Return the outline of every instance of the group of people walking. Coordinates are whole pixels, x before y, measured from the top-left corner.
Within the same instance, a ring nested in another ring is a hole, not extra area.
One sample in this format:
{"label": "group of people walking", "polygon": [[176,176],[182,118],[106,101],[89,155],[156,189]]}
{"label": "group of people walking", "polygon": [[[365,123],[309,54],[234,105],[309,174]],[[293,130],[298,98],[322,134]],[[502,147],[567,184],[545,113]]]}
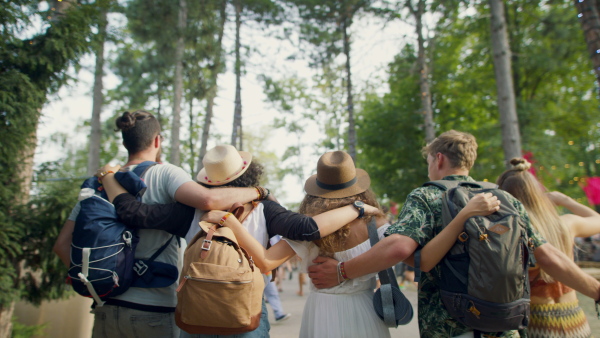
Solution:
{"label": "group of people walking", "polygon": [[[252,257],[257,267],[266,275],[297,254],[301,259],[301,272],[307,272],[312,282],[302,318],[300,337],[390,337],[389,329],[373,310],[372,300],[376,282],[376,273],[404,261],[412,264],[415,251],[420,248],[420,268],[423,272],[419,284],[418,317],[420,336],[425,337],[473,337],[473,330],[454,319],[442,304],[438,283],[439,263],[456,241],[466,220],[474,216],[486,216],[500,209],[500,201],[488,192],[473,197],[449,224],[443,224],[441,198],[443,191],[434,186],[418,187],[408,195],[397,221],[390,225],[371,189],[369,173],[355,166],[351,157],[343,151],[323,153],[316,166],[316,174],[307,179],[304,187],[306,194],[297,213],[284,209],[260,182],[264,168],[248,153],[227,145],[220,145],[208,151],[203,160],[204,167],[194,181],[180,168],[167,163],[150,167],[142,176],[148,188],[140,202],[119,185],[113,174],[119,170],[130,170],[144,161],[160,161],[162,136],[159,123],[152,114],[144,111],[124,112],[115,122],[130,156],[124,166],[104,166],[97,174],[123,223],[139,230],[140,241],[135,256],[148,258],[174,234],[188,240],[200,232],[199,221],[205,221],[231,228],[240,244]],[[545,193],[543,188],[527,170],[528,164],[524,159],[514,159],[512,168],[500,176],[497,184],[515,197],[510,200],[526,224],[528,237],[535,248],[534,254],[538,264],[530,270],[531,292],[531,319],[527,331],[528,337],[590,337],[592,332],[578,304],[574,289],[597,301],[600,297],[600,283],[579,269],[573,260],[574,237],[586,237],[600,232],[600,215],[559,192]],[[95,306],[93,337],[208,337],[178,330],[174,318],[176,298],[175,284],[162,288],[131,288],[121,295],[108,300],[104,306]],[[475,182],[468,174],[477,156],[477,142],[471,134],[451,130],[443,133],[423,149],[430,179]],[[79,210],[76,206],[64,226],[55,245],[55,251],[66,265],[70,264],[70,242]],[[246,203],[255,201],[253,210],[242,222],[226,212],[235,202]],[[179,261],[179,241],[173,241],[156,260],[176,265]],[[270,328],[263,300],[263,311],[259,328],[234,337],[268,337]],[[371,248],[366,225],[374,219],[380,242]],[[518,337],[518,331],[482,333],[490,337]],[[558,216],[555,206],[563,206],[573,214]],[[270,247],[269,239],[281,235],[282,239]]]}

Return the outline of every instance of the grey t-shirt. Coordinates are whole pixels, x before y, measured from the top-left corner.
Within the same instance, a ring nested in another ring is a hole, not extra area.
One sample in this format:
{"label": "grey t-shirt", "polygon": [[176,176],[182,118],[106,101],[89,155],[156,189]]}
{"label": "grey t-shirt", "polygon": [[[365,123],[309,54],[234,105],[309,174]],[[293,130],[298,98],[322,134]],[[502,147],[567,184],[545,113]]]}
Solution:
{"label": "grey t-shirt", "polygon": [[[150,204],[171,203],[175,201],[175,193],[180,186],[192,180],[189,174],[179,167],[169,164],[159,164],[149,168],[142,177],[148,187],[142,198],[143,203]],[[177,283],[173,283],[171,286],[163,288],[130,288],[123,294],[113,298],[133,303],[154,306],[176,307],[176,291]],[[140,240],[136,249],[136,258],[148,258],[171,238],[171,234],[161,230],[153,230],[143,229],[138,231]],[[157,257],[156,261],[163,262],[177,266],[181,271],[181,262],[179,262],[178,241],[173,240],[161,255]],[[79,202],[70,214],[69,219],[75,221],[80,209]],[[135,165],[123,168],[127,170],[133,170]]]}

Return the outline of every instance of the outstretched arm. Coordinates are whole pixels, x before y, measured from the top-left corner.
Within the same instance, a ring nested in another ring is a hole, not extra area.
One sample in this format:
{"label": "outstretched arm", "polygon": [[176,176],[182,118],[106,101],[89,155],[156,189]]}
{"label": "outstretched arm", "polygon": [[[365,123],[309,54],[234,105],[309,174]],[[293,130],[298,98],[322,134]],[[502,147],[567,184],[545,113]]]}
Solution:
{"label": "outstretched arm", "polygon": [[[137,229],[150,229],[163,230],[183,238],[189,230],[196,209],[180,203],[158,204],[151,205],[145,204],[139,201],[131,194],[123,188],[119,182],[115,179],[114,174],[110,173],[105,175],[101,178],[103,186],[107,194],[108,198],[114,205],[117,213],[123,222],[130,227]],[[108,169],[115,172],[118,170],[118,166],[112,167],[105,166],[101,170]]]}
{"label": "outstretched arm", "polygon": [[[264,274],[276,268],[295,255],[295,252],[285,240],[280,241],[267,250],[247,231],[235,216],[224,211],[214,210],[206,213],[203,217],[203,220],[208,222],[221,224],[230,228],[234,233],[238,242],[252,257],[256,265]],[[221,219],[228,214],[224,221]]]}
{"label": "outstretched arm", "polygon": [[567,214],[559,216],[571,229],[574,237],[589,237],[594,235],[600,233],[600,214],[585,205],[579,203],[570,197],[560,192],[555,191],[547,194],[549,198],[555,205],[564,207],[574,214]]}
{"label": "outstretched arm", "polygon": [[[257,189],[253,187],[247,188],[219,188],[209,189],[193,181],[188,181],[180,186],[175,193],[175,200],[179,202],[197,209],[206,210],[216,209],[225,210],[229,208],[236,202],[244,203],[259,199],[261,197],[258,193]],[[111,193],[108,198],[114,199],[119,194],[127,191],[120,190],[116,187],[111,185]],[[98,171],[112,171],[116,172],[121,166],[114,166],[106,165]],[[268,199],[276,201],[272,195],[268,195]]]}
{"label": "outstretched arm", "polygon": [[[175,194],[175,200],[186,205],[202,210],[228,210],[235,202],[246,203],[251,201],[260,199],[256,188],[252,187],[248,188],[217,188],[209,189],[195,182],[191,181],[183,184],[178,188]],[[270,194],[268,198],[273,198]]]}
{"label": "outstretched arm", "polygon": [[562,283],[574,289],[595,300],[600,300],[600,282],[584,272],[575,264],[573,260],[568,257],[549,243],[545,243],[535,249],[534,254],[538,264],[541,268],[551,276]]}

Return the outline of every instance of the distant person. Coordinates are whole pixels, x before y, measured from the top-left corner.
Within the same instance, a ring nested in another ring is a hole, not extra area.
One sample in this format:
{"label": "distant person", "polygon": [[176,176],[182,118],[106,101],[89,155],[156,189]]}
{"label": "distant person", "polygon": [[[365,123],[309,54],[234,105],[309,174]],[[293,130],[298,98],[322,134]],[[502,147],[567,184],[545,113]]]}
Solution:
{"label": "distant person", "polygon": [[[380,209],[373,213],[361,208],[363,204],[378,206],[375,196],[370,189],[370,177],[366,171],[356,168],[350,155],[342,151],[336,151],[323,154],[317,163],[317,174],[310,177],[305,184],[306,194],[298,211],[308,215],[316,215],[352,202],[360,212],[360,216],[332,234],[314,242],[300,242],[287,239],[281,241],[267,250],[253,239],[235,217],[228,217],[224,225],[233,230],[241,244],[250,252],[261,271],[269,271],[296,254],[302,259],[302,271],[306,271],[306,268],[317,255],[332,257],[343,262],[368,251],[371,246],[367,229],[367,225],[372,217],[361,217],[377,214],[376,221],[378,234],[381,239],[389,224]],[[300,337],[390,337],[389,330],[375,312],[372,301],[376,281],[374,273],[349,281],[342,262],[336,268],[337,286],[331,288],[318,290],[313,288],[306,301],[301,324]],[[220,220],[226,214],[221,211],[211,211],[205,215],[205,219],[212,222]],[[484,211],[488,213],[495,211],[498,204],[494,203],[491,207],[485,202]],[[423,250],[424,263],[428,263],[426,258],[433,246],[426,246]],[[482,194],[475,200],[485,200],[486,196]]]}
{"label": "distant person", "polygon": [[[533,226],[548,242],[561,251],[573,260],[574,237],[587,237],[600,233],[600,214],[569,197],[559,192],[544,193],[542,186],[528,170],[532,164],[521,158],[515,158],[510,161],[514,168],[504,172],[498,179],[499,188],[507,191],[523,203]],[[576,291],[554,279],[542,268],[538,266],[529,270],[529,275],[531,286],[531,315],[528,330],[528,336],[533,338],[554,337],[577,338],[591,336],[591,330],[584,312],[579,306]],[[562,206],[574,214],[558,215],[555,206]]]}
{"label": "distant person", "polygon": [[[244,228],[262,247],[266,247],[269,239],[279,234],[298,240],[316,240],[331,233],[360,215],[352,205],[341,205],[333,210],[309,216],[292,212],[273,201],[263,199],[270,193],[262,188],[253,188],[255,199],[261,200],[243,222]],[[188,242],[201,230],[198,224],[203,212],[179,203],[148,205],[139,202],[118,183],[112,174],[108,174],[102,180],[109,198],[113,202],[120,217],[126,224],[138,229],[160,229],[185,237]],[[237,151],[232,145],[218,145],[208,151],[203,160],[204,167],[197,176],[198,184],[211,189],[208,191],[234,190],[238,187],[258,187],[263,174],[264,169],[249,152]],[[259,327],[253,331],[236,335],[235,338],[257,338],[268,337],[270,328],[266,306],[263,301],[263,311]],[[221,337],[219,336],[190,334],[182,330],[181,338],[198,337]],[[118,167],[105,166],[102,170],[117,172]],[[236,201],[232,199],[223,209],[227,210]],[[376,208],[367,205],[368,212],[377,212]]]}
{"label": "distant person", "polygon": [[[467,208],[477,199],[484,201],[485,194],[475,195],[447,226],[442,225],[442,197],[443,191],[435,186],[426,186],[415,189],[409,194],[396,223],[387,229],[387,237],[365,253],[352,259],[321,257],[317,258],[309,269],[309,276],[317,288],[329,288],[339,284],[337,273],[338,260],[344,261],[345,270],[349,278],[356,278],[388,268],[410,257],[419,245],[425,246],[421,253],[421,278],[419,285],[418,319],[421,337],[428,338],[453,337],[473,337],[473,330],[455,320],[443,305],[437,277],[441,275],[441,267],[438,263],[453,245],[459,234],[463,231],[464,223],[472,214]],[[477,156],[477,142],[471,134],[451,130],[441,134],[422,149],[427,159],[429,180],[447,180],[475,182],[468,174]],[[516,198],[511,201],[520,212],[520,217],[527,223],[528,235],[535,247],[534,255],[540,267],[551,273],[553,277],[597,301],[600,297],[600,282],[585,273],[566,255],[545,241],[532,227],[524,207]],[[517,331],[482,334],[491,337],[516,337]],[[427,247],[436,248],[427,253]]]}

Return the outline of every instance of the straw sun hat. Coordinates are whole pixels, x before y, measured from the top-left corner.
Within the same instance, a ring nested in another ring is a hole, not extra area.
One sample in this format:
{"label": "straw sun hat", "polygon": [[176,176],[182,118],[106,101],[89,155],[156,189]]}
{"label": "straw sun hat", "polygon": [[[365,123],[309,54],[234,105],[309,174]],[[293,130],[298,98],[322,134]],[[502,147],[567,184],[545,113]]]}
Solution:
{"label": "straw sun hat", "polygon": [[230,145],[218,145],[207,152],[202,161],[204,166],[197,175],[197,181],[204,184],[217,186],[226,184],[241,176],[248,168],[252,160],[252,155],[244,151],[239,151],[234,147]]}
{"label": "straw sun hat", "polygon": [[317,164],[317,174],[310,177],[305,183],[305,192],[309,195],[325,198],[342,198],[352,196],[366,191],[370,185],[370,178],[367,172],[364,170],[356,168],[350,155],[342,151],[335,151],[326,153],[322,155]]}

